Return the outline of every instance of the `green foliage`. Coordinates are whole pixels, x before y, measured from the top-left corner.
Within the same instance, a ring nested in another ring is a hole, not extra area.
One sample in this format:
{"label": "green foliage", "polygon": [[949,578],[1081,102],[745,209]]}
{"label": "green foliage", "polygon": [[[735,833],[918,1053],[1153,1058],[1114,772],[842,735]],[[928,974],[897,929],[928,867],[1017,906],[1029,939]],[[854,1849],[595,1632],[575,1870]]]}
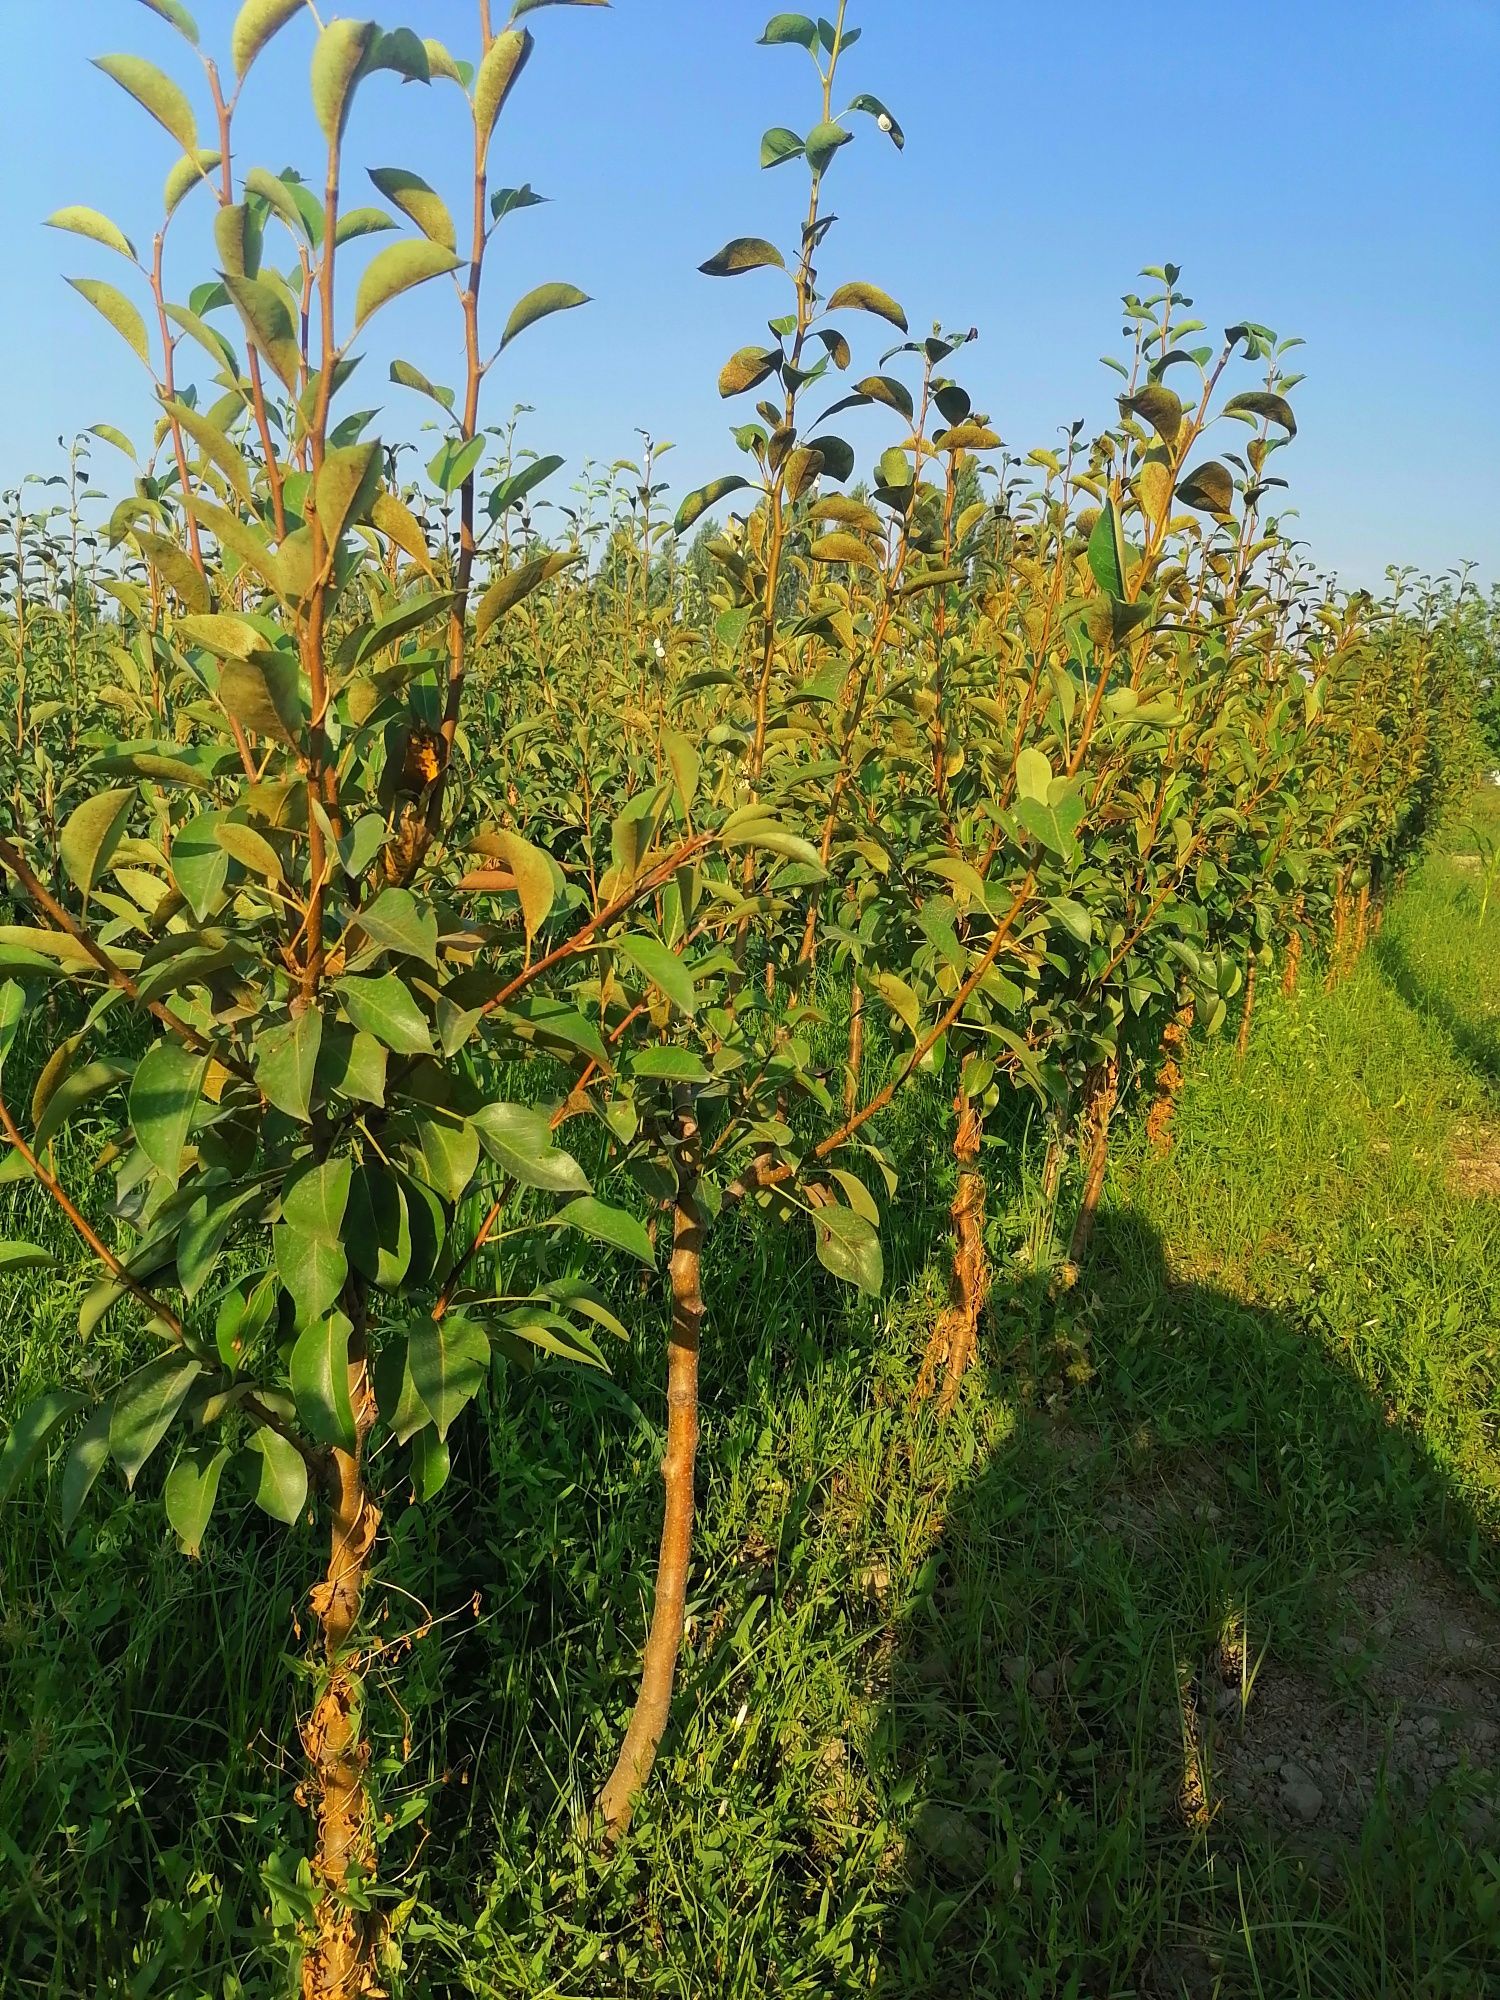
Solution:
{"label": "green foliage", "polygon": [[[877,1298],[911,1200],[891,1142],[910,1094],[953,1102],[981,1145],[1033,1115],[1068,1136],[1108,1077],[1128,1107],[1186,1000],[1212,1035],[1253,973],[1326,941],[1339,968],[1368,910],[1468,793],[1494,623],[1464,578],[1348,598],[1317,582],[1276,520],[1271,463],[1296,435],[1286,340],[1248,323],[1202,348],[1172,265],[1124,300],[1131,348],[1116,426],[1017,462],[952,371],[972,333],[910,334],[906,308],[867,279],[821,280],[838,261],[823,180],[868,127],[836,112],[833,86],[859,36],[839,18],[776,15],[762,39],[808,52],[820,115],[766,134],[762,164],[806,163],[796,253],[740,235],[700,267],[711,278],[766,273],[789,309],[725,364],[721,395],[764,395],[734,435],[745,464],[666,504],[660,441],[585,488],[545,538],[540,490],[562,466],[482,424],[486,384],[519,333],[588,299],[570,282],[538,286],[480,340],[492,232],[533,191],[490,188],[490,143],[534,50],[529,29],[487,29],[472,65],[406,31],[335,19],[310,42],[317,173],[242,171],[201,150],[192,102],[168,74],[130,55],[100,65],[182,147],[162,231],[199,180],[211,191],[218,271],[178,298],[97,210],[61,208],[52,223],[128,260],[141,302],[97,279],[72,281],[151,371],[161,414],[146,452],[99,424],[132,479],[97,534],[85,514],[88,437],[70,453],[66,507],[7,495],[5,709],[0,1016],[8,1039],[64,1024],[26,1102],[4,1083],[5,1177],[64,1217],[95,1265],[75,1323],[102,1358],[83,1370],[63,1356],[9,1429],[0,1481],[11,1490],[56,1446],[65,1524],[118,1510],[104,1468],[163,1503],[180,1546],[207,1563],[245,1517],[332,1526],[333,1562],[311,1597],[342,1707],[357,1708],[348,1658],[377,1522],[454,1496],[527,1373],[608,1375],[677,1217],[716,1247],[741,1232]],[[397,360],[390,377],[443,412],[426,484],[407,485],[358,397],[354,335],[409,288],[454,273],[463,307],[461,390]],[[351,105],[397,83],[459,85],[456,152],[476,165],[471,234],[422,174],[385,166],[370,176],[410,233],[382,211],[341,209]],[[266,1867],[275,1928],[331,1952],[334,1907],[366,1893],[347,1856]],[[304,8],[247,0],[230,35],[238,77]],[[14,1283],[54,1255],[28,1233],[0,1250]],[[831,424],[853,410],[885,436],[859,453]],[[905,134],[878,97],[848,104],[900,148]],[[719,1312],[672,1257],[673,1301]],[[237,109],[207,69],[226,160]],[[904,337],[855,364],[873,319]],[[152,4],[190,44],[198,30],[179,6]]]}

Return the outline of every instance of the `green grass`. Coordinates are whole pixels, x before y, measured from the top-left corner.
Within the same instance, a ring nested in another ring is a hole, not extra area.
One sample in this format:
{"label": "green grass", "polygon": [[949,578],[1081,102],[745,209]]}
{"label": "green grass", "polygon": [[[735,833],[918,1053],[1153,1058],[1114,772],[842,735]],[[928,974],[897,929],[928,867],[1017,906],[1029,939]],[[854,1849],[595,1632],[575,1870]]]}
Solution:
{"label": "green grass", "polygon": [[[1382,1762],[1393,1639],[1358,1627],[1357,1606],[1410,1572],[1483,1633],[1500,1632],[1500,1203],[1470,1184],[1496,1142],[1499,909],[1479,929],[1472,867],[1440,857],[1402,890],[1363,965],[1337,992],[1263,997],[1244,1069],[1226,1042],[1196,1050],[1168,1159],[1122,1142],[1092,1263],[1066,1299],[997,1282],[986,1360],[946,1427],[908,1400],[936,1302],[947,1169],[922,1150],[932,1122],[912,1099],[892,1140],[908,1164],[886,1303],[855,1302],[776,1234],[737,1222],[710,1243],[700,1535],[689,1645],[665,1752],[626,1845],[608,1860],[574,1831],[608,1765],[631,1694],[658,1526],[659,1300],[631,1300],[638,1339],[612,1381],[558,1370],[499,1383],[487,1426],[470,1422],[441,1502],[392,1512],[376,1615],[382,1636],[417,1631],[411,1654],[376,1672],[371,1702],[390,1837],[407,1993],[508,1996],[1006,1995],[1475,2000],[1500,1954],[1493,1776],[1454,1762],[1424,1797],[1404,1793],[1402,1756]],[[261,1864],[288,1878],[303,1845],[295,1735],[298,1596],[317,1565],[311,1542],[230,1516],[194,1568],[173,1553],[158,1510],[102,1495],[66,1540],[39,1486],[0,1519],[0,1994],[192,1999],[277,1992]],[[1301,1828],[1256,1802],[1244,1748],[1297,1698],[1370,1720],[1369,1804]],[[18,1284],[0,1357],[6,1404],[63,1372],[104,1368],[71,1334],[79,1286]],[[1010,1142],[991,1150],[991,1250],[999,1271],[1034,1224],[1034,1187]],[[33,1192],[10,1192],[4,1234],[52,1229]]]}

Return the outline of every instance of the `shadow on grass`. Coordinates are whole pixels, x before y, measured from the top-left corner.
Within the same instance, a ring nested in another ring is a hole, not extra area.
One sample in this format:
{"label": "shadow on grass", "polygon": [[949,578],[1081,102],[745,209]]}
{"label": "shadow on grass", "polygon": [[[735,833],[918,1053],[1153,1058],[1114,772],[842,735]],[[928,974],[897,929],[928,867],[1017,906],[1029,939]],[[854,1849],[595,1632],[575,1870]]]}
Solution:
{"label": "shadow on grass", "polygon": [[[1155,1231],[1131,1211],[1104,1215],[1093,1261],[1075,1294],[1054,1307],[1035,1291],[1000,1307],[1017,1345],[988,1388],[1003,1405],[1027,1374],[1044,1390],[978,1472],[950,1498],[940,1540],[900,1624],[886,1701],[868,1751],[872,1771],[892,1816],[905,1818],[903,1893],[883,1927],[880,1993],[916,1996],[1193,1996],[1473,1996],[1486,1989],[1500,1949],[1500,1872],[1494,1865],[1500,1618],[1486,1601],[1500,1577],[1495,1545],[1411,1435],[1391,1425],[1316,1332],[1171,1274]],[[1082,1394],[1045,1393],[1086,1356],[1097,1372]]]}
{"label": "shadow on grass", "polygon": [[1447,1036],[1457,1057],[1489,1087],[1500,1088],[1500,1022],[1469,1017],[1450,998],[1422,976],[1398,939],[1385,930],[1372,941],[1375,961],[1385,978],[1416,1013]]}

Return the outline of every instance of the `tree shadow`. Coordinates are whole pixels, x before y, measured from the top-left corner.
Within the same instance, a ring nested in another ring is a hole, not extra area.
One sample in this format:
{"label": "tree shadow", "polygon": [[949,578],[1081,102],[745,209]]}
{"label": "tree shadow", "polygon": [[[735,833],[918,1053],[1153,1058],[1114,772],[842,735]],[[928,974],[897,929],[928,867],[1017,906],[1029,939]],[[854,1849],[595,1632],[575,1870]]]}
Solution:
{"label": "tree shadow", "polygon": [[[1500,1727],[1493,1663],[1500,1654],[1497,1542],[1425,1449],[1371,1400],[1318,1331],[1174,1274],[1156,1232],[1137,1212],[1102,1215],[1094,1256],[1075,1293],[1053,1304],[1037,1284],[996,1305],[1015,1345],[989,1384],[1008,1432],[950,1504],[916,1601],[904,1609],[886,1698],[867,1751],[878,1794],[904,1829],[900,1892],[882,1932],[880,1993],[895,1996],[1172,1996],[1473,1995],[1487,1989],[1500,1939],[1499,1871]],[[1030,1408],[1010,1401],[1026,1375],[1042,1387]],[[1054,1392],[1089,1365],[1095,1372],[1082,1391]]]}
{"label": "tree shadow", "polygon": [[1398,939],[1384,930],[1372,941],[1373,956],[1384,977],[1421,1018],[1445,1034],[1460,1060],[1490,1088],[1500,1088],[1500,1023],[1466,1015],[1440,990],[1424,978]]}

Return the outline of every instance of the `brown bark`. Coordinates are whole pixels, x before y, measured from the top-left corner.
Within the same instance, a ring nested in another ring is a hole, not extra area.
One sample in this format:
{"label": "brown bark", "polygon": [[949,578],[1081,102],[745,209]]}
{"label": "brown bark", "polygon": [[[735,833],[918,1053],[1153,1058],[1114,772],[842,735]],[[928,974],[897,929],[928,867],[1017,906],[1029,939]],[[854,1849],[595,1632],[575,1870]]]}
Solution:
{"label": "brown bark", "polygon": [[982,1120],[961,1079],[955,1105],[957,1121],[953,1153],[958,1166],[957,1192],[950,1211],[953,1227],[953,1246],[948,1304],[937,1320],[919,1371],[913,1400],[930,1399],[941,1371],[944,1383],[938,1401],[939,1414],[947,1415],[954,1407],[965,1372],[977,1355],[979,1321],[989,1292],[990,1274],[984,1248],[985,1182],[977,1167],[982,1139]]}
{"label": "brown bark", "polygon": [[1119,1057],[1114,1057],[1091,1070],[1085,1086],[1085,1101],[1081,1120],[1083,1149],[1086,1165],[1084,1189],[1069,1248],[1068,1262],[1076,1268],[1084,1261],[1094,1233],[1107,1164],[1109,1128],[1118,1093]]}
{"label": "brown bark", "polygon": [[1257,962],[1252,957],[1247,963],[1244,996],[1237,1040],[1237,1058],[1242,1065],[1245,1060],[1248,1050],[1256,994]]}
{"label": "brown bark", "polygon": [[1351,959],[1356,961],[1363,953],[1368,942],[1370,922],[1370,889],[1367,881],[1360,889],[1356,909],[1354,938]]}
{"label": "brown bark", "polygon": [[372,1914],[349,1907],[343,1895],[351,1870],[372,1873],[375,1859],[365,1775],[370,1750],[362,1735],[358,1656],[349,1647],[359,1617],[368,1564],[380,1518],[365,1486],[362,1456],[376,1406],[363,1358],[350,1363],[350,1384],[358,1441],[354,1451],[330,1450],[329,1484],[332,1513],[329,1565],[323,1580],[311,1593],[312,1610],[319,1622],[327,1677],[302,1737],[312,1769],[318,1832],[314,1871],[323,1889],[315,1916],[315,1937],[302,1966],[303,2000],[348,2000],[377,1991],[374,1960],[379,1924]]}
{"label": "brown bark", "polygon": [[863,989],[856,978],[852,987],[850,1018],[845,1078],[844,1105],[846,1117],[852,1117],[859,1103],[863,1053],[864,1023],[864,998]]}
{"label": "brown bark", "polygon": [[1337,986],[1347,970],[1349,955],[1349,940],[1350,926],[1348,893],[1345,878],[1341,875],[1334,900],[1333,915],[1333,928],[1330,954],[1324,982],[1325,990],[1331,991]]}
{"label": "brown bark", "polygon": [[617,1841],[627,1830],[637,1796],[649,1776],[669,1719],[673,1684],[684,1632],[686,1594],[692,1544],[695,1466],[698,1437],[698,1373],[702,1319],[701,1265],[704,1225],[697,1199],[699,1165],[697,1122],[689,1111],[679,1114],[678,1179],[670,1270],[672,1313],[668,1352],[668,1442],[661,1468],[665,1501],[653,1614],[644,1653],[638,1697],[614,1767],[598,1799],[608,1840]]}
{"label": "brown bark", "polygon": [[1282,980],[1283,995],[1289,998],[1294,994],[1297,988],[1302,952],[1302,937],[1299,931],[1293,930],[1288,941]]}
{"label": "brown bark", "polygon": [[1147,1137],[1156,1152],[1164,1155],[1170,1152],[1173,1142],[1172,1126],[1178,1097],[1184,1080],[1179,1058],[1189,1038],[1194,1016],[1194,1002],[1187,1000],[1164,1028],[1161,1046],[1161,1064],[1158,1072],[1155,1096],[1147,1118]]}

